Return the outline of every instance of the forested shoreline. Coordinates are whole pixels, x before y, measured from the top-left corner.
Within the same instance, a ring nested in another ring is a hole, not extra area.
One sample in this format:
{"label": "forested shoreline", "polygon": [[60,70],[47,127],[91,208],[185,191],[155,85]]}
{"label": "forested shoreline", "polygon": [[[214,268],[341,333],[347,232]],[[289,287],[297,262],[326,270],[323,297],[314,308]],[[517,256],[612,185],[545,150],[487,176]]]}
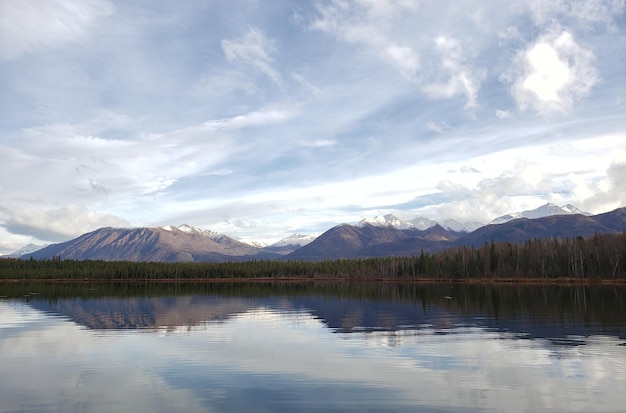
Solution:
{"label": "forested shoreline", "polygon": [[521,281],[533,279],[554,280],[562,279],[586,281],[603,280],[626,280],[626,232],[618,234],[597,234],[593,237],[559,238],[527,240],[524,244],[514,244],[507,242],[489,242],[478,248],[470,247],[458,247],[435,253],[421,251],[413,256],[374,258],[354,258],[319,261],[257,260],[242,262],[209,263],[105,261],[96,260],[90,261],[63,260],[61,256],[51,260],[0,259],[0,280],[147,280],[225,280],[262,279],[301,280],[306,279],[375,280],[395,279],[404,280],[418,279],[445,280],[485,280]]}

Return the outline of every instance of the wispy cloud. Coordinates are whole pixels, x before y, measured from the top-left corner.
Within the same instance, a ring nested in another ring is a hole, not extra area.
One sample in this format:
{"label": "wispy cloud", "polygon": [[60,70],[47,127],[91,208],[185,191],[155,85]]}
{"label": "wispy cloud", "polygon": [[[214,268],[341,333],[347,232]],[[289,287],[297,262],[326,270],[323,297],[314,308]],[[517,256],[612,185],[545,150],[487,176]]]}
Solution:
{"label": "wispy cloud", "polygon": [[325,4],[318,3],[319,17],[313,20],[311,28],[329,33],[339,39],[344,41],[363,45],[369,49],[382,61],[390,64],[404,77],[411,78],[415,76],[420,65],[418,55],[412,47],[397,40],[387,33],[390,23],[394,17],[403,12],[416,10],[417,3],[408,1],[373,2],[367,1],[346,1],[334,0]]}
{"label": "wispy cloud", "polygon": [[303,87],[307,90],[314,96],[318,97],[322,95],[323,93],[321,89],[315,85],[313,84],[302,75],[297,73],[292,73],[292,78]]}
{"label": "wispy cloud", "polygon": [[503,119],[507,119],[511,117],[511,113],[509,111],[505,110],[496,109],[495,114],[497,118],[503,120]]}
{"label": "wispy cloud", "polygon": [[429,121],[426,125],[427,129],[434,132],[439,134],[443,134],[444,132],[444,128],[443,126],[436,123],[437,122]]}
{"label": "wispy cloud", "polygon": [[240,115],[230,118],[215,120],[211,120],[204,123],[203,126],[211,130],[235,130],[250,127],[263,126],[286,121],[293,115],[292,113],[284,110],[264,110],[262,111],[256,111],[244,115]]}
{"label": "wispy cloud", "polygon": [[556,18],[561,18],[570,19],[582,23],[584,29],[591,25],[612,25],[615,19],[622,14],[625,8],[625,0],[576,0],[572,1],[552,0],[531,0],[529,3],[533,18],[538,25],[549,24]]}
{"label": "wispy cloud", "polygon": [[337,145],[337,141],[333,139],[334,140],[317,140],[313,142],[309,143],[305,143],[304,146],[315,148],[329,147]]}
{"label": "wispy cloud", "polygon": [[35,0],[31,1],[7,0],[0,3],[0,60],[11,60],[16,59],[24,55],[77,42],[87,35],[98,19],[110,16],[115,12],[115,6],[109,0],[87,0],[79,2],[71,2],[60,0]]}
{"label": "wispy cloud", "polygon": [[221,45],[225,55],[228,61],[233,62],[241,61],[254,67],[259,70],[271,79],[277,85],[281,85],[281,76],[274,66],[275,62],[273,57],[277,52],[275,44],[272,40],[267,38],[262,31],[252,28],[242,37],[234,39],[228,39],[222,40]]}
{"label": "wispy cloud", "polygon": [[448,75],[448,79],[442,82],[436,82],[426,85],[424,88],[425,93],[430,97],[434,99],[448,99],[459,94],[465,95],[467,99],[465,106],[466,109],[471,109],[477,107],[477,96],[481,83],[485,76],[484,70],[471,67],[465,60],[461,43],[456,39],[440,36],[435,41],[435,47],[441,59],[440,64],[441,71]]}

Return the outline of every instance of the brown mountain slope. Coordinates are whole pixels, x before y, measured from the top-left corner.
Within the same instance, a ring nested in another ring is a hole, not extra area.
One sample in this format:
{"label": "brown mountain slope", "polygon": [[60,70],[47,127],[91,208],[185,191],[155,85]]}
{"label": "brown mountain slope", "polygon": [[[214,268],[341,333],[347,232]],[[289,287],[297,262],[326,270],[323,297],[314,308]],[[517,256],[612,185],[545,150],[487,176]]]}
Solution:
{"label": "brown mountain slope", "polygon": [[306,246],[287,256],[290,259],[319,260],[337,258],[419,255],[422,250],[426,252],[436,252],[447,248],[464,245],[477,247],[491,241],[506,241],[514,243],[524,243],[527,239],[544,238],[582,237],[592,236],[596,233],[614,233],[626,230],[626,208],[621,208],[610,212],[594,216],[576,215],[562,215],[531,219],[522,218],[501,224],[487,225],[460,237],[461,234],[447,230],[437,225],[425,231],[413,230],[399,230],[392,227],[384,227],[367,225],[362,228],[350,226],[345,224],[331,229]]}
{"label": "brown mountain slope", "polygon": [[387,243],[377,244],[369,246],[362,251],[362,256],[372,257],[420,255],[421,251],[430,252],[436,252],[451,247],[454,241],[458,239],[459,233],[444,229],[439,224],[422,231],[417,230],[409,232],[407,238]]}
{"label": "brown mountain slope", "polygon": [[592,236],[596,233],[614,233],[626,230],[626,208],[621,208],[610,212],[594,216],[574,215],[562,215],[531,219],[522,218],[502,224],[486,225],[462,237],[457,241],[457,245],[479,246],[492,240],[497,241],[506,241],[514,243],[522,243],[529,239],[542,238],[560,238],[581,236],[585,237]]}
{"label": "brown mountain slope", "polygon": [[[186,232],[174,227],[168,229],[160,228],[135,228],[131,229],[113,228],[104,228],[88,233],[68,242],[51,245],[22,258],[51,258],[59,255],[62,259],[89,260],[110,260],[182,262],[202,261],[207,262],[237,260],[253,258],[259,254],[259,249],[237,241],[226,236],[221,236],[214,239],[200,232]],[[266,254],[261,258],[275,258]]]}
{"label": "brown mountain slope", "polygon": [[332,258],[352,257],[361,255],[361,251],[371,245],[386,243],[399,240],[408,236],[402,231],[392,227],[382,227],[367,225],[360,227],[344,224],[332,228],[321,235],[310,243],[298,249],[287,256],[290,259],[318,260]]}
{"label": "brown mountain slope", "polygon": [[626,229],[626,207],[624,207],[605,213],[593,216],[594,220],[606,227],[615,231],[620,232]]}
{"label": "brown mountain slope", "polygon": [[375,226],[367,224],[362,226],[354,226],[343,224],[329,230],[307,245],[286,256],[290,259],[320,260],[335,258],[364,257],[392,255],[410,255],[414,250],[419,253],[421,246],[430,251],[435,244],[440,250],[442,246],[458,238],[456,233],[444,229],[438,225],[423,231],[415,229],[407,230],[401,230],[391,226]]}

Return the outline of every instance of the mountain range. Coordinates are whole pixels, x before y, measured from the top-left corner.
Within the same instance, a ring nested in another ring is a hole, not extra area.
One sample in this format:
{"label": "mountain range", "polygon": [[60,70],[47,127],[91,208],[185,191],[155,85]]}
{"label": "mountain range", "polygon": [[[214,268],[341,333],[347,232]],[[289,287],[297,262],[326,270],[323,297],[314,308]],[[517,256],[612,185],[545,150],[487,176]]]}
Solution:
{"label": "mountain range", "polygon": [[[582,213],[573,206],[557,207],[550,203],[536,210],[501,217],[502,223],[493,223],[468,231],[472,224],[444,225],[421,218],[410,221],[404,221],[392,215],[362,220],[355,225],[343,224],[334,227],[317,237],[300,234],[295,235],[268,246],[252,245],[238,241],[226,235],[185,225],[150,228],[102,228],[63,243],[53,244],[33,252],[22,254],[20,258],[49,259],[56,257],[79,260],[92,259],[142,261],[180,261],[215,262],[265,259],[321,260],[339,258],[415,255],[422,251],[433,252],[462,245],[478,247],[491,240],[518,243],[537,238],[591,236],[597,233],[614,233],[626,230],[626,208],[620,208],[610,212],[593,216]],[[543,214],[536,218],[528,218]]]}
{"label": "mountain range", "polygon": [[366,225],[379,226],[391,226],[403,230],[413,229],[420,230],[426,230],[437,225],[439,225],[445,229],[457,232],[470,232],[484,225],[484,224],[477,222],[464,222],[462,223],[452,219],[445,220],[440,223],[430,219],[422,217],[418,217],[411,220],[403,220],[391,214],[387,214],[383,216],[376,216],[372,218],[364,218],[355,225],[358,227],[362,227]]}

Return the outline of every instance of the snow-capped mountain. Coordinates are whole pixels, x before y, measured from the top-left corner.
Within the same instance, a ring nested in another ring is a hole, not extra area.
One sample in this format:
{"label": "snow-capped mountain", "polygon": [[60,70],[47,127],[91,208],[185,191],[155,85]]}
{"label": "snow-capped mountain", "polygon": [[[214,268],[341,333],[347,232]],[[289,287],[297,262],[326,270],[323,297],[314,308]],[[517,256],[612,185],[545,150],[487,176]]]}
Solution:
{"label": "snow-capped mountain", "polygon": [[485,225],[479,222],[464,222],[462,223],[452,219],[446,219],[448,220],[440,221],[440,225],[445,229],[456,232],[464,232],[468,233],[473,231]]}
{"label": "snow-capped mountain", "polygon": [[23,255],[29,254],[39,250],[47,246],[48,245],[39,245],[30,243],[17,250],[10,254],[4,256],[4,257],[13,258],[18,258],[22,256]]}
{"label": "snow-capped mountain", "polygon": [[271,243],[264,241],[253,241],[255,240],[249,241],[245,239],[238,239],[238,241],[243,242],[256,248],[265,248],[271,245]]}
{"label": "snow-capped mountain", "polygon": [[[268,248],[272,249],[288,247],[292,249],[295,249],[307,244],[314,240],[318,234],[305,234],[297,233],[274,243],[262,241],[254,241],[240,240],[238,241],[259,249]],[[160,228],[169,231],[174,231],[178,230],[187,234],[203,235],[212,240],[217,242],[221,242],[232,239],[230,237],[224,234],[209,230],[205,230],[185,224],[177,226],[165,226]]]}
{"label": "snow-capped mountain", "polygon": [[398,229],[402,230],[407,229],[412,229],[416,227],[410,222],[402,220],[398,218],[391,214],[387,214],[383,216],[376,216],[372,218],[365,218],[358,222],[355,226],[361,228],[367,225],[382,227],[389,226]]}
{"label": "snow-capped mountain", "polygon": [[306,245],[314,240],[318,235],[316,234],[305,234],[297,233],[281,240],[275,243],[271,244],[271,247],[286,247],[290,246],[299,247]]}
{"label": "snow-capped mountain", "polygon": [[435,221],[424,217],[418,217],[410,221],[410,222],[413,226],[415,228],[419,230],[426,230],[438,224],[439,223]]}
{"label": "snow-capped mountain", "polygon": [[484,224],[477,222],[465,222],[463,223],[450,219],[440,222],[423,217],[418,217],[409,221],[400,219],[390,213],[383,216],[376,216],[373,218],[365,218],[358,222],[355,226],[361,228],[368,225],[383,227],[391,227],[402,230],[411,229],[416,229],[422,231],[432,228],[437,225],[441,225],[445,229],[457,232],[470,232],[484,225]]}
{"label": "snow-capped mountain", "polygon": [[191,226],[187,224],[183,224],[175,227],[170,225],[162,227],[161,228],[168,231],[178,230],[187,234],[194,234],[203,235],[215,241],[223,240],[227,236],[224,234],[216,232],[209,230],[203,230],[199,228]]}
{"label": "snow-capped mountain", "polygon": [[570,204],[560,206],[550,203],[544,205],[532,210],[528,210],[504,215],[491,221],[490,224],[502,224],[516,219],[523,218],[533,219],[556,215],[562,215],[581,214],[587,216],[591,214],[582,211]]}

